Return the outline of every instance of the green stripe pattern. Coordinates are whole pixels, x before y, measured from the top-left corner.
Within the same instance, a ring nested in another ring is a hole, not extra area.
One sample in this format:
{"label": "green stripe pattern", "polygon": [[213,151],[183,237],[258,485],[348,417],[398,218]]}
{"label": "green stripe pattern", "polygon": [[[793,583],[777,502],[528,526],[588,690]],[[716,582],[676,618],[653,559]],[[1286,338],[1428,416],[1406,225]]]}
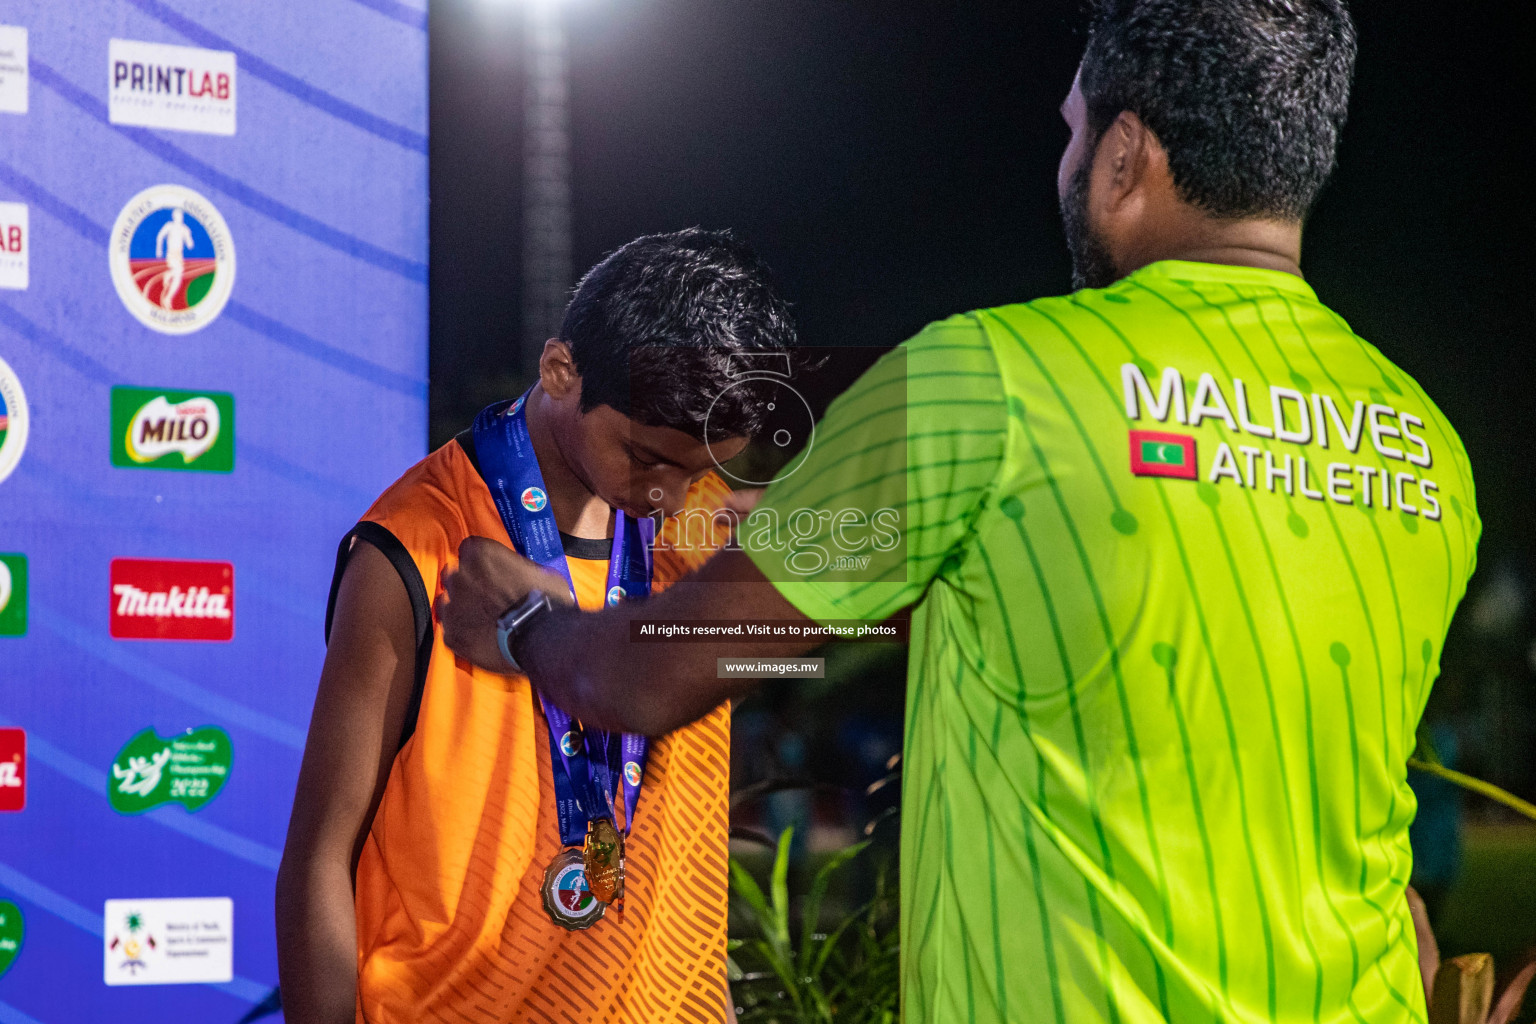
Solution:
{"label": "green stripe pattern", "polygon": [[[1412,869],[1407,830],[1416,806],[1404,769],[1452,613],[1464,594],[1480,533],[1470,467],[1458,436],[1418,385],[1320,302],[1306,282],[1275,271],[1163,261],[1106,288],[957,316],[932,325],[883,359],[829,409],[806,461],[772,487],[743,532],[751,556],[787,598],[811,620],[879,619],[912,605],[902,845],[903,1012],[906,1022],[1419,1022],[1426,1017],[1404,887]],[[1196,477],[1179,476],[1180,458],[1140,463],[1136,430],[1192,441]],[[843,560],[859,533],[836,528],[883,510],[891,534]],[[1273,388],[1298,397],[1278,399],[1288,437],[1277,437]],[[1421,449],[1401,435],[1405,425],[1422,440],[1429,466],[1407,461]],[[805,528],[777,538],[770,526],[797,516]],[[1300,403],[1308,405],[1309,438],[1297,439]]]}

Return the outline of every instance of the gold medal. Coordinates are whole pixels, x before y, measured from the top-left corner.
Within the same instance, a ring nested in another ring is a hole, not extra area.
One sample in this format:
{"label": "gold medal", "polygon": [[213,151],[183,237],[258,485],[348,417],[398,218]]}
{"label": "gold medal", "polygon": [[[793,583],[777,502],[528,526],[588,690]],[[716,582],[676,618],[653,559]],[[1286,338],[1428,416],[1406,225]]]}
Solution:
{"label": "gold medal", "polygon": [[561,851],[547,868],[541,892],[544,908],[555,923],[569,930],[585,930],[602,918],[607,905],[594,899],[586,880],[582,851],[571,847]]}
{"label": "gold medal", "polygon": [[583,853],[583,860],[587,882],[593,898],[606,905],[622,898],[624,889],[624,839],[609,817],[590,822]]}

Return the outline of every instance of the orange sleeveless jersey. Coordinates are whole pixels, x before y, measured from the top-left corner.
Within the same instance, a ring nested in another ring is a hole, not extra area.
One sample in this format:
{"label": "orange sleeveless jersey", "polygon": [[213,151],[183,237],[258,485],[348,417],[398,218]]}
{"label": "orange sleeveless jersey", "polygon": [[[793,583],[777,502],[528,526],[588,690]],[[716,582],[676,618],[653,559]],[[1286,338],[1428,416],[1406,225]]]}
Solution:
{"label": "orange sleeveless jersey", "polygon": [[[626,900],[585,931],[567,931],[550,920],[540,899],[544,872],[560,850],[546,723],[527,678],[494,676],[455,658],[434,623],[422,622],[419,667],[427,660],[416,724],[397,755],[358,864],[356,882],[360,1024],[555,1022],[711,1022],[723,1019],[727,884],[729,707],[724,705],[696,723],[653,742],[627,854]],[[477,534],[510,543],[487,488],[462,444],[455,440],[418,463],[376,501],[356,535],[381,541],[404,576],[418,612],[423,595],[429,608],[463,538]],[[667,520],[656,548],[653,588],[661,589],[704,561],[709,551],[677,552],[682,519]],[[602,608],[608,561],[567,557],[581,608]],[[689,490],[688,509],[713,509],[729,489],[713,474]],[[412,588],[412,567],[422,583]]]}

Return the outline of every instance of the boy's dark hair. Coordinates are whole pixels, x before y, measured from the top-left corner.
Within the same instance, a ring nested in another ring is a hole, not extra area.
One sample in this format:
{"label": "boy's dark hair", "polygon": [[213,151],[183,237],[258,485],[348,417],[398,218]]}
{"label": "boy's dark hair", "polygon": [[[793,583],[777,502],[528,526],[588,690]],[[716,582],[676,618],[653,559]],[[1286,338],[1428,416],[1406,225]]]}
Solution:
{"label": "boy's dark hair", "polygon": [[796,343],[796,330],[770,270],[750,247],[727,232],[694,229],[638,237],[607,256],[584,276],[565,312],[560,337],[569,345],[582,386],[581,411],[605,404],[648,426],[668,426],[709,442],[735,436],[751,437],[761,429],[774,384],[770,381],[740,383],[737,376],[752,367],[754,353],[788,353]]}
{"label": "boy's dark hair", "polygon": [[1167,152],[1173,179],[1183,199],[1218,217],[1303,218],[1334,166],[1337,143],[1345,118],[1356,51],[1355,29],[1343,0],[1093,0],[1093,17],[1082,63],[1080,84],[1095,141],[1121,111],[1132,111],[1154,132]]}

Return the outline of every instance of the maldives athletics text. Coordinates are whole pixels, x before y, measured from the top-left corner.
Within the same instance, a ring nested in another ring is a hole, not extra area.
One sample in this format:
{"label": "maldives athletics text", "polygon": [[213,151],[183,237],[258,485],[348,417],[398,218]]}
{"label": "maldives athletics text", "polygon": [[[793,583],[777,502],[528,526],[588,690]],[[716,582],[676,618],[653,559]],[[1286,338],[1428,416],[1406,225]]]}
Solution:
{"label": "maldives athletics text", "polygon": [[111,561],[110,636],[121,639],[231,641],[234,630],[234,592],[233,569],[231,563],[120,558]]}
{"label": "maldives athletics text", "polygon": [[[1435,481],[1419,474],[1434,462],[1430,446],[1415,429],[1426,426],[1420,417],[1381,402],[1357,400],[1342,410],[1332,396],[1274,385],[1258,400],[1270,423],[1257,423],[1244,381],[1234,378],[1230,381],[1231,402],[1211,373],[1202,373],[1187,399],[1185,377],[1176,367],[1165,367],[1155,393],[1142,368],[1131,362],[1121,366],[1125,413],[1130,420],[1148,419],[1196,428],[1207,420],[1221,420],[1238,441],[1242,434],[1306,447],[1307,454],[1276,453],[1241,443],[1219,442],[1207,466],[1198,468],[1193,463],[1194,441],[1187,437],[1188,469],[1176,474],[1163,467],[1134,469],[1137,475],[1182,476],[1218,485],[1225,480],[1237,486],[1330,501],[1339,504],[1398,509],[1405,514],[1438,521],[1443,516]],[[1330,458],[1323,450],[1340,449],[1354,456],[1366,441],[1379,457],[1377,466]],[[1158,445],[1158,455],[1174,446]],[[1158,433],[1157,439],[1181,439]]]}

